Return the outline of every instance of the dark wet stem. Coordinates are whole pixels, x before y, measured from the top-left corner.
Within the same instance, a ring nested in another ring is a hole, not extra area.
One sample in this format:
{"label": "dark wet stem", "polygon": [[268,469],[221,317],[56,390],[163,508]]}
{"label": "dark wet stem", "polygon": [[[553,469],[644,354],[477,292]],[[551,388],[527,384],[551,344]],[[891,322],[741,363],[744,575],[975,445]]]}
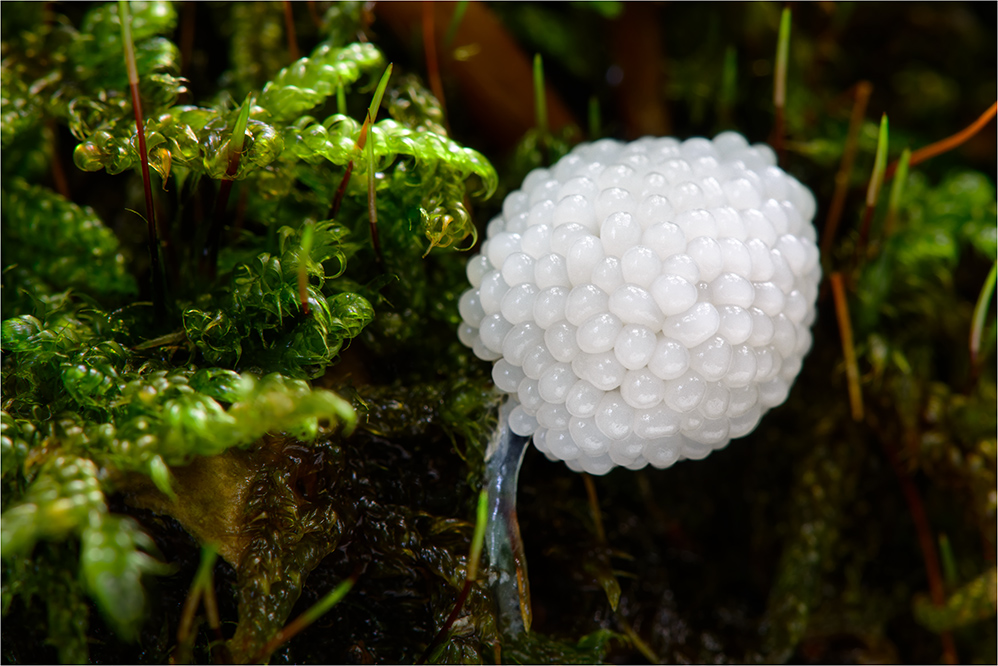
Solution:
{"label": "dark wet stem", "polygon": [[507,400],[500,409],[499,422],[486,453],[486,485],[488,492],[488,522],[485,539],[488,558],[488,572],[490,584],[497,607],[500,630],[504,636],[512,637],[529,630],[531,621],[530,597],[526,561],[516,513],[516,495],[519,470],[530,438],[517,435],[508,427],[508,416],[514,405]]}

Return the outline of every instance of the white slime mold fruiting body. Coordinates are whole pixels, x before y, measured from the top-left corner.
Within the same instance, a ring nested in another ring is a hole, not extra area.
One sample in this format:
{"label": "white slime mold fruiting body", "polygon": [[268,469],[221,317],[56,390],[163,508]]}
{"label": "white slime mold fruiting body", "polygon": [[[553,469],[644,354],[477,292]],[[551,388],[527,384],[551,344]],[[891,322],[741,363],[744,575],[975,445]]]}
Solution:
{"label": "white slime mold fruiting body", "polygon": [[549,169],[535,169],[504,202],[502,214],[491,221],[480,254],[469,261],[467,274],[473,287],[460,298],[461,338],[481,359],[495,362],[493,376],[499,389],[510,394],[509,426],[517,435],[530,436],[547,458],[564,460],[571,469],[602,475],[618,464],[636,470],[648,464],[664,469],[682,458],[698,459],[753,430],[765,411],[784,402],[809,348],[821,267],[813,227],[816,200],[808,189],[776,166],[774,152],[764,144],[749,145],[738,133],[725,132],[712,139],[644,138],[629,144],[607,139],[580,145]]}

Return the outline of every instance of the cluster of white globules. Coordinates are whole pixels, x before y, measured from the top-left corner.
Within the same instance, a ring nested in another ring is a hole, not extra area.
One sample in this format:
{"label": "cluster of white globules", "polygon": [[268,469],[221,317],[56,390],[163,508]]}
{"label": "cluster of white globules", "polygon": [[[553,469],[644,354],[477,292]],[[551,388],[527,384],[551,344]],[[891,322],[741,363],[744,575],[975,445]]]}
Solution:
{"label": "cluster of white globules", "polygon": [[509,426],[517,435],[533,435],[534,444],[551,459],[563,459],[572,469],[601,475],[616,465],[637,469],[649,464],[663,469],[684,458],[698,459],[753,430],[766,410],[784,402],[810,345],[820,273],[814,226],[815,201],[809,190],[776,166],[774,151],[764,144],[749,145],[740,134],[729,132],[707,139],[644,138],[628,144],[608,139],[579,146],[549,169],[535,169],[503,203],[502,214],[491,221],[480,253],[469,261],[466,272],[473,287],[460,298],[460,338],[481,359],[495,362],[492,373],[497,387],[519,403],[510,414]]}

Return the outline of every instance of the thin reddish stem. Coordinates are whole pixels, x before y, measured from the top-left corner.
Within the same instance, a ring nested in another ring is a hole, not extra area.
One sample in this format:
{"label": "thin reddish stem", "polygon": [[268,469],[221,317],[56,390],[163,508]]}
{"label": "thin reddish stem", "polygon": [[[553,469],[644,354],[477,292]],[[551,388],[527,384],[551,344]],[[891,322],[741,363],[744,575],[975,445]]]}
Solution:
{"label": "thin reddish stem", "polygon": [[364,566],[358,566],[349,578],[316,604],[304,612],[273,636],[248,663],[262,663],[268,660],[274,651],[305,629],[312,625],[317,619],[338,603],[355,584],[364,570]]}
{"label": "thin reddish stem", "polygon": [[330,220],[337,217],[343,199],[345,195],[345,191],[351,177],[354,165],[353,160],[350,160],[346,167],[344,175],[336,191],[329,215]]}
{"label": "thin reddish stem", "polygon": [[437,45],[434,16],[434,1],[425,1],[422,7],[422,29],[428,79],[433,93],[439,102],[445,118],[447,118],[444,94],[437,53]]}
{"label": "thin reddish stem", "polygon": [[285,25],[289,52],[292,63],[300,59],[300,52],[298,47],[295,27],[294,22],[292,3],[287,0],[283,1]]}
{"label": "thin reddish stem", "polygon": [[[913,152],[909,161],[910,166],[914,166],[929,159],[954,149],[969,140],[988,124],[998,113],[998,102],[995,102],[976,120],[966,128],[958,133]],[[888,168],[885,174],[885,179],[892,178],[899,163],[895,161]]]}
{"label": "thin reddish stem", "polygon": [[66,177],[59,154],[58,147],[58,128],[53,118],[49,119],[46,124],[51,135],[51,146],[52,150],[51,161],[51,174],[56,191],[65,198],[70,199],[71,195]]}
{"label": "thin reddish stem", "polygon": [[477,575],[488,521],[488,508],[489,492],[483,489],[480,493],[477,507],[475,529],[465,571],[465,582],[452,611],[443,625],[425,650],[417,663],[423,664],[447,634],[453,625],[466,601]]}
{"label": "thin reddish stem", "polygon": [[[329,215],[330,219],[335,219],[338,214],[342,201],[345,195],[345,191],[351,177],[355,162],[351,159],[348,163],[343,177],[336,191]],[[355,150],[362,150],[366,144],[367,133],[369,124],[372,120],[367,115],[355,143]]]}
{"label": "thin reddish stem", "polygon": [[315,0],[309,0],[306,3],[310,16],[314,24],[318,26],[321,31],[325,31],[324,22],[317,9]]}
{"label": "thin reddish stem", "polygon": [[214,585],[212,577],[205,586],[203,592],[203,603],[209,626],[213,631],[217,643],[221,645],[224,644],[224,636],[221,630],[221,625]]}
{"label": "thin reddish stem", "polygon": [[196,28],[196,16],[197,6],[195,2],[187,1],[184,5],[181,16],[181,25],[179,42],[181,59],[181,73],[186,76],[189,72],[194,47],[194,43]]}
{"label": "thin reddish stem", "polygon": [[600,546],[606,546],[606,536],[600,510],[598,498],[594,482],[590,474],[582,474],[586,491],[590,510]]}
{"label": "thin reddish stem", "polygon": [[152,192],[145,136],[143,116],[138,81],[130,83],[134,112],[136,123],[141,168],[146,206],[149,235],[152,248],[152,259],[154,270],[158,270],[159,261],[158,254],[158,232],[155,215],[155,207]]}
{"label": "thin reddish stem", "polygon": [[791,19],[790,5],[786,5],[781,13],[774,76],[774,124],[772,138],[772,146],[780,161],[783,162],[785,157],[784,146],[785,124],[786,84],[789,55],[789,43]]}
{"label": "thin reddish stem", "polygon": [[855,97],[842,158],[839,169],[835,177],[835,188],[822,235],[821,253],[823,257],[830,257],[832,247],[844,208],[858,145],[858,137],[869,99],[872,93],[872,85],[866,81],[861,81],[855,87]]}
{"label": "thin reddish stem", "polygon": [[201,599],[201,588],[196,582],[189,591],[183,606],[177,632],[177,645],[170,659],[170,663],[188,663],[193,647],[193,638],[192,631],[195,614]]}
{"label": "thin reddish stem", "polygon": [[[939,559],[931,527],[918,491],[909,473],[904,468],[895,451],[886,438],[880,437],[881,443],[892,467],[901,485],[902,491],[916,530],[928,580],[930,595],[933,605],[939,607],[945,605],[945,592]],[[959,660],[952,634],[948,631],[942,631],[940,637],[943,647],[943,656],[946,664],[958,664]]]}
{"label": "thin reddish stem", "polygon": [[155,317],[161,323],[165,318],[165,289],[159,255],[159,237],[155,213],[155,207],[152,192],[144,127],[144,121],[139,86],[139,80],[131,32],[131,19],[126,2],[119,2],[119,18],[121,25],[122,39],[136,126],[140,164],[146,207],[148,246],[153,284],[153,298]]}
{"label": "thin reddish stem", "polygon": [[515,508],[510,513],[510,517],[507,521],[509,527],[509,536],[511,551],[514,559],[519,593],[521,617],[524,624],[525,631],[529,631],[532,621],[532,608],[525,550],[521,535]]}
{"label": "thin reddish stem", "polygon": [[216,601],[214,593],[213,568],[217,553],[212,546],[207,546],[202,553],[202,559],[186,598],[180,618],[177,634],[177,645],[170,658],[170,663],[188,663],[190,658],[194,640],[192,633],[194,617],[198,606],[203,599],[210,626],[214,629],[217,637],[222,639]]}
{"label": "thin reddish stem", "polygon": [[434,650],[445,638],[456,620],[466,601],[474,581],[470,579],[466,580],[450,614],[421,656],[416,662],[416,664],[425,664],[427,660]]}
{"label": "thin reddish stem", "polygon": [[246,129],[245,120],[248,116],[248,105],[251,100],[247,99],[228,144],[227,164],[226,171],[221,180],[210,227],[208,231],[206,244],[202,256],[202,274],[210,279],[214,279],[217,271],[217,260],[220,247],[224,219],[233,184],[238,173],[244,146]]}
{"label": "thin reddish stem", "polygon": [[220,182],[218,194],[216,198],[211,225],[208,232],[208,238],[202,258],[202,273],[210,279],[214,279],[216,274],[218,253],[221,240],[221,231],[224,224],[223,219],[234,181],[227,177]]}
{"label": "thin reddish stem", "polygon": [[865,203],[863,218],[861,222],[859,234],[854,254],[853,261],[854,265],[858,266],[866,254],[867,244],[875,210],[875,204]]}
{"label": "thin reddish stem", "polygon": [[[384,73],[369,107],[355,143],[354,150],[358,153],[363,150],[366,144],[369,130],[373,124],[380,108],[382,98],[392,71],[392,64],[389,64]],[[377,253],[379,263],[383,263],[380,253],[380,246],[378,242],[376,226],[376,212],[374,208],[373,193],[373,154],[369,151],[368,157],[369,167],[372,171],[369,175],[369,205],[371,209],[372,241]],[[348,163],[343,177],[338,188],[331,206],[329,217],[335,219],[338,214],[342,201],[354,167],[354,160],[350,159]]]}

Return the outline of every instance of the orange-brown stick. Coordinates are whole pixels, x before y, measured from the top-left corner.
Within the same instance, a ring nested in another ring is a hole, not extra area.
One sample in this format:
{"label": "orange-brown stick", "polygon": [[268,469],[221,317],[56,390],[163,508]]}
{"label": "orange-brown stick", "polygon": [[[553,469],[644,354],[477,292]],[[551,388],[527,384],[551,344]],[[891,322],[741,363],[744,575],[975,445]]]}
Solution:
{"label": "orange-brown stick", "polygon": [[[910,167],[927,160],[956,148],[964,143],[974,136],[998,114],[998,102],[995,102],[976,120],[966,128],[958,133],[913,152],[910,159]],[[884,180],[892,178],[899,163],[896,161],[887,168]]]}
{"label": "orange-brown stick", "polygon": [[859,422],[863,420],[864,414],[857,359],[855,353],[853,334],[842,275],[840,272],[833,272],[830,276],[830,280],[842,343],[846,367],[851,414],[854,421]]}
{"label": "orange-brown stick", "polygon": [[434,2],[428,1],[422,4],[422,27],[424,47],[427,71],[427,75],[431,90],[438,101],[444,114],[445,121],[447,117],[446,107],[437,51],[437,40],[435,26]]}
{"label": "orange-brown stick", "polygon": [[858,137],[869,99],[872,93],[872,85],[867,81],[860,81],[855,87],[855,97],[841,163],[835,178],[835,188],[822,236],[821,251],[822,256],[829,257],[835,237],[844,208],[858,145]]}

